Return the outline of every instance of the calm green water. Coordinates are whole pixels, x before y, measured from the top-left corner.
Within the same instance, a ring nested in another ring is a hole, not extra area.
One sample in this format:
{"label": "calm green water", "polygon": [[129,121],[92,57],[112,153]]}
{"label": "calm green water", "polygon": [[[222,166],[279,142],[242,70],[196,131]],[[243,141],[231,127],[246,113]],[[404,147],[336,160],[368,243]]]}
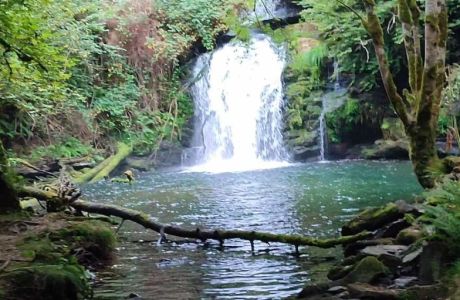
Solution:
{"label": "calm green water", "polygon": [[[196,227],[258,230],[279,233],[297,233],[320,237],[338,236],[340,226],[360,209],[400,199],[409,199],[421,191],[407,162],[342,161],[338,162],[303,164],[283,168],[251,172],[214,174],[167,171],[141,174],[133,186],[108,183],[100,183],[86,187],[85,197],[100,202],[117,204],[149,213],[163,223],[170,223],[187,227]],[[281,298],[295,294],[307,282],[321,280],[325,275],[325,268],[340,256],[340,249],[301,248],[302,254],[299,258],[293,255],[293,247],[286,245],[256,243],[256,253],[251,253],[249,243],[237,240],[226,242],[223,252],[216,244],[178,243],[157,245],[157,234],[127,222],[119,233],[122,239],[118,249],[118,259],[112,267],[98,275],[99,279],[95,295],[99,299],[122,299],[132,292],[140,295],[145,299],[239,299],[243,298],[266,299]]]}

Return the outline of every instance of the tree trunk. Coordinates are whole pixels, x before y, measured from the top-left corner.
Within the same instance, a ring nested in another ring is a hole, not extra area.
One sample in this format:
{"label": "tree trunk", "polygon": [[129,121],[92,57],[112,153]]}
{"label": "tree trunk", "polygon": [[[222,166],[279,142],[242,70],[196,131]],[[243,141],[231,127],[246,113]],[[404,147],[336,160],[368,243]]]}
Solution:
{"label": "tree trunk", "polygon": [[1,192],[0,199],[0,213],[16,211],[20,210],[20,205],[16,190],[11,182],[10,178],[8,178],[9,170],[6,153],[1,142],[0,143],[0,194]]}
{"label": "tree trunk", "polygon": [[367,15],[366,19],[362,18],[362,22],[372,39],[384,87],[396,113],[403,123],[407,135],[410,141],[410,157],[418,180],[424,188],[434,188],[436,176],[434,170],[438,164],[437,150],[435,145],[440,106],[445,79],[445,66],[448,16],[447,11],[446,0],[426,0],[425,7],[425,57],[423,67],[419,29],[420,18],[421,14],[416,1],[412,0],[398,0],[398,14],[402,27],[405,48],[407,57],[409,90],[405,89],[400,93],[390,68],[385,48],[383,29],[375,10],[376,2],[372,0],[363,0]]}
{"label": "tree trunk", "polygon": [[416,177],[421,185],[426,188],[432,188],[435,184],[435,177],[433,176],[433,172],[439,161],[435,142],[436,140],[436,127],[430,126],[428,128],[420,127],[411,135],[409,135],[410,143],[410,157]]}

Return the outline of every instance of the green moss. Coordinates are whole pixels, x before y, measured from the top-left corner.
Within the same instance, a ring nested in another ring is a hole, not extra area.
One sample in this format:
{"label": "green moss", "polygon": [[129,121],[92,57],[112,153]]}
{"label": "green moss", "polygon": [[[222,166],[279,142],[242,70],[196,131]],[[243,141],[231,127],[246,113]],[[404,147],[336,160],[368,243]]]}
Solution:
{"label": "green moss", "polygon": [[18,268],[0,276],[0,279],[6,283],[8,299],[32,299],[36,300],[49,299],[49,300],[84,299],[91,296],[91,289],[89,285],[88,277],[84,268],[76,264],[54,265],[44,265],[36,264],[31,266]]}
{"label": "green moss", "polygon": [[65,249],[61,249],[55,244],[45,235],[45,236],[28,237],[18,245],[19,250],[20,249],[23,256],[34,261],[47,262],[56,262],[66,254]]}
{"label": "green moss", "polygon": [[370,283],[380,276],[390,273],[389,269],[381,263],[377,258],[370,256],[364,258],[356,264],[352,271],[340,281],[345,284],[358,282],[363,283]]}
{"label": "green moss", "polygon": [[374,208],[365,210],[353,219],[343,226],[342,231],[342,235],[349,235],[357,233],[366,230],[374,230],[378,228],[382,225],[395,220],[403,216],[398,207],[395,203],[391,203],[381,208]]}
{"label": "green moss", "polygon": [[78,222],[51,235],[50,238],[56,241],[63,240],[67,241],[71,246],[72,249],[82,248],[89,251],[98,259],[103,260],[110,259],[116,244],[116,238],[112,230],[108,227],[106,223],[100,221],[92,220],[90,221]]}

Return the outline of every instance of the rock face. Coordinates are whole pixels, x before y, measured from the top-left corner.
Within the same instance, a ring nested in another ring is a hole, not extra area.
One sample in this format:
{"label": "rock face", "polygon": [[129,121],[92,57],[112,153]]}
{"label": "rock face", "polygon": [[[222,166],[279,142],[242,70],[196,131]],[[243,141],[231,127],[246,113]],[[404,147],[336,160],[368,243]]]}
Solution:
{"label": "rock face", "polygon": [[408,140],[402,139],[397,141],[389,140],[377,140],[373,146],[366,148],[362,150],[362,156],[366,159],[409,159],[409,145]]}

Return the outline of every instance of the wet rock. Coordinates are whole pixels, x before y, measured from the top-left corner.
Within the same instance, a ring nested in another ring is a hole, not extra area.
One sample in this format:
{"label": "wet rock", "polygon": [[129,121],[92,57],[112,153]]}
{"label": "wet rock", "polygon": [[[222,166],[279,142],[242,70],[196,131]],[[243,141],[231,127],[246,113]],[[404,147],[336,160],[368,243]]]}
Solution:
{"label": "wet rock", "polygon": [[415,209],[415,206],[410,205],[403,201],[398,201],[395,203],[390,203],[384,207],[380,208],[376,208],[368,209],[364,211],[357,216],[342,227],[342,235],[352,235],[360,232],[366,230],[375,230],[380,228],[385,225],[398,220],[405,216],[403,215]]}
{"label": "wet rock", "polygon": [[137,169],[135,170],[143,171],[147,171],[151,169],[152,169],[153,165],[152,161],[147,157],[134,157],[134,156],[126,159],[125,162],[128,168]]}
{"label": "wet rock", "polygon": [[419,247],[414,250],[413,250],[408,253],[406,253],[402,259],[403,264],[407,265],[408,264],[414,263],[420,256],[423,250],[423,247]]}
{"label": "wet rock", "polygon": [[407,247],[402,245],[379,245],[377,246],[371,246],[367,247],[361,251],[361,254],[374,256],[386,266],[394,272],[397,270],[402,263],[402,256],[403,252],[407,250]]}
{"label": "wet rock", "polygon": [[331,280],[338,280],[344,277],[353,269],[353,265],[348,265],[346,266],[336,266],[330,269],[330,270],[327,275],[327,278]]}
{"label": "wet rock", "polygon": [[402,139],[397,141],[389,140],[380,140],[376,141],[374,145],[363,149],[361,155],[366,159],[409,159],[409,145],[406,139]]}
{"label": "wet rock", "polygon": [[389,237],[393,238],[397,236],[400,232],[410,226],[410,223],[403,219],[401,219],[391,223],[381,230],[380,231],[377,235],[383,238],[387,238]]}
{"label": "wet rock", "polygon": [[380,277],[385,275],[389,273],[388,268],[383,265],[379,260],[371,256],[370,256],[364,258],[359,262],[355,266],[346,276],[338,281],[339,283],[344,284],[359,282],[364,283],[368,283],[372,282]]}
{"label": "wet rock", "polygon": [[331,287],[331,283],[320,283],[318,284],[313,284],[305,286],[302,290],[298,295],[297,297],[300,299],[304,299],[308,298],[309,299],[312,297],[317,296],[323,294],[325,294],[330,287]]}
{"label": "wet rock", "polygon": [[423,232],[417,227],[414,226],[407,228],[400,231],[397,236],[396,240],[399,244],[408,245],[409,245],[419,240],[423,237]]}
{"label": "wet rock", "polygon": [[395,239],[391,238],[379,238],[381,239],[377,239],[358,241],[356,242],[345,246],[344,251],[344,255],[347,256],[355,255],[359,253],[359,251],[369,246],[382,245],[392,245],[395,243]]}
{"label": "wet rock", "polygon": [[313,157],[318,157],[320,154],[320,147],[318,146],[305,147],[303,146],[297,146],[292,149],[292,152],[294,160],[299,161],[303,161]]}
{"label": "wet rock", "polygon": [[334,286],[327,290],[328,293],[335,294],[339,294],[344,292],[348,290],[347,289],[345,286]]}
{"label": "wet rock", "polygon": [[416,282],[418,278],[414,276],[403,276],[405,277],[396,278],[394,281],[394,285],[392,285],[396,288],[405,288],[412,284]]}
{"label": "wet rock", "polygon": [[382,255],[390,255],[394,256],[401,257],[404,252],[408,250],[408,247],[403,245],[379,245],[377,246],[369,246],[365,248],[361,251],[362,254],[367,255],[378,257]]}
{"label": "wet rock", "polygon": [[135,293],[131,293],[125,298],[127,299],[138,300],[142,300],[142,297]]}
{"label": "wet rock", "polygon": [[350,294],[350,296],[362,299],[371,299],[390,300],[394,300],[398,299],[398,292],[394,290],[381,287],[374,286],[364,283],[356,283],[354,284],[350,284],[347,286]]}

